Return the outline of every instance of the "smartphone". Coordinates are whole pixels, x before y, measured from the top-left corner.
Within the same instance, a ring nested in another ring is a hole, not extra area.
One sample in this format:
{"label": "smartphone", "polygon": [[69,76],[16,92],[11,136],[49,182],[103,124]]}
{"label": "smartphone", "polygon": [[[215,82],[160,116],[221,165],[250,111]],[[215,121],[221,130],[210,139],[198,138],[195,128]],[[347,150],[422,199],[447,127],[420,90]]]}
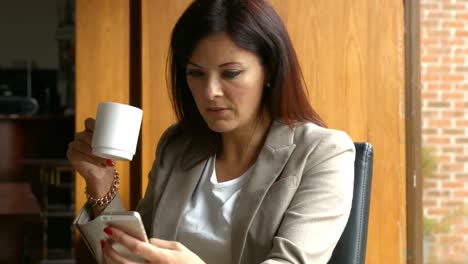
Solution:
{"label": "smartphone", "polygon": [[[148,239],[139,213],[134,211],[125,211],[121,212],[107,212],[103,213],[96,218],[96,220],[101,221],[104,225],[117,228],[122,231],[144,242],[148,243]],[[118,253],[132,261],[144,263],[146,261],[138,256],[134,254],[124,246],[116,242],[111,245]]]}

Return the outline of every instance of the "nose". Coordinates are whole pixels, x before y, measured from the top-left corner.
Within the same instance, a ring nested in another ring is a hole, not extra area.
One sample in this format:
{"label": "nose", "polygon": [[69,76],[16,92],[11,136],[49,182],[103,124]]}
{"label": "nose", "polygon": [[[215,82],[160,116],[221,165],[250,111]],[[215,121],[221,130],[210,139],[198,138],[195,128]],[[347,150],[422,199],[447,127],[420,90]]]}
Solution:
{"label": "nose", "polygon": [[206,86],[206,94],[209,100],[213,100],[217,97],[221,97],[223,95],[222,86],[219,80],[218,80],[214,77],[210,78],[209,79]]}

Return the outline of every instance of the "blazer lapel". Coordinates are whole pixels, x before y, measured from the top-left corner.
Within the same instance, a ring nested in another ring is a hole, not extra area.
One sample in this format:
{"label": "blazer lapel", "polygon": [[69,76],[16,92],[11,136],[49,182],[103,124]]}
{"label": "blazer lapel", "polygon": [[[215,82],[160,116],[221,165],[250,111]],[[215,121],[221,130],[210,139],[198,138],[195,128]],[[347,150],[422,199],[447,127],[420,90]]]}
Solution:
{"label": "blazer lapel", "polygon": [[207,160],[199,162],[187,168],[186,159],[182,158],[179,162],[174,162],[175,166],[170,173],[167,185],[158,206],[153,223],[154,224],[153,228],[155,237],[168,240],[176,240],[183,211],[188,203],[198,183]]}
{"label": "blazer lapel", "polygon": [[294,132],[294,128],[289,128],[288,126],[275,121],[272,125],[269,131],[264,145],[254,166],[250,180],[243,188],[240,194],[236,207],[236,212],[233,216],[232,223],[232,263],[240,263],[248,231],[255,215],[265,195],[283,169],[295,147],[293,142]]}

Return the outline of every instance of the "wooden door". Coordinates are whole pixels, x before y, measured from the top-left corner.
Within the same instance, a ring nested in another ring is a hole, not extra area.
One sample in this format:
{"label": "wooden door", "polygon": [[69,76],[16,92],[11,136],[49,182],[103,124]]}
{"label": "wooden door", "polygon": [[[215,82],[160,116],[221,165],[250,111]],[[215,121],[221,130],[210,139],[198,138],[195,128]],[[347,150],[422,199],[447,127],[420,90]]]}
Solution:
{"label": "wooden door", "polygon": [[145,113],[143,118],[142,135],[142,192],[144,193],[147,183],[147,174],[150,170],[155,157],[156,146],[159,139],[162,134],[170,125],[176,121],[169,98],[168,88],[166,80],[166,64],[171,32],[174,25],[187,6],[190,0],[165,1],[163,0],[142,0],[142,103]]}
{"label": "wooden door", "polygon": [[[129,104],[129,0],[103,0],[101,1],[76,1],[76,107],[76,131],[82,131],[84,127],[84,120],[88,117],[95,117],[98,102],[109,101]],[[121,176],[120,195],[125,206],[129,208],[129,162],[117,162],[117,169]],[[84,195],[85,183],[81,177],[77,177],[76,184],[76,212],[82,207],[86,200]]]}
{"label": "wooden door", "polygon": [[[77,0],[76,5],[76,57],[75,126],[76,131],[82,131],[84,127],[84,120],[88,117],[95,117],[98,102],[109,101],[123,103],[129,103],[129,32],[130,25],[129,20],[129,0],[111,0],[87,1]],[[119,193],[125,206],[129,208],[130,199],[129,170],[129,162],[118,162],[116,168],[121,176],[121,181]],[[94,262],[90,253],[81,239],[77,235],[75,243],[76,250],[75,254],[77,263],[90,263]],[[75,208],[77,215],[87,199],[84,194],[85,182],[81,177],[77,175],[75,187]]]}
{"label": "wooden door", "polygon": [[374,144],[374,168],[367,251],[367,263],[406,263],[406,192],[405,151],[404,66],[404,9],[402,1],[346,0],[332,1],[320,0],[316,1],[302,0],[290,1],[270,0],[285,22],[297,52],[308,88],[311,103],[324,119],[329,127],[347,131],[355,141],[366,141]]}

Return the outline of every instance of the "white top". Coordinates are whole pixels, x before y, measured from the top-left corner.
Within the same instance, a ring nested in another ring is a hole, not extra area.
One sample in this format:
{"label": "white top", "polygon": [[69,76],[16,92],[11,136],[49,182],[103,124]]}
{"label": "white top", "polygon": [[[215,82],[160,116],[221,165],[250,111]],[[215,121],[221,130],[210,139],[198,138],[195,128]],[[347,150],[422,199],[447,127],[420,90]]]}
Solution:
{"label": "white top", "polygon": [[184,210],[178,235],[177,240],[197,255],[204,261],[209,264],[214,263],[231,263],[231,221],[233,214],[233,210],[238,199],[242,187],[249,178],[248,175],[251,171],[252,166],[244,174],[237,178],[229,181],[218,183],[216,174],[215,165],[216,156],[211,156],[204,169],[200,180],[189,203]]}

